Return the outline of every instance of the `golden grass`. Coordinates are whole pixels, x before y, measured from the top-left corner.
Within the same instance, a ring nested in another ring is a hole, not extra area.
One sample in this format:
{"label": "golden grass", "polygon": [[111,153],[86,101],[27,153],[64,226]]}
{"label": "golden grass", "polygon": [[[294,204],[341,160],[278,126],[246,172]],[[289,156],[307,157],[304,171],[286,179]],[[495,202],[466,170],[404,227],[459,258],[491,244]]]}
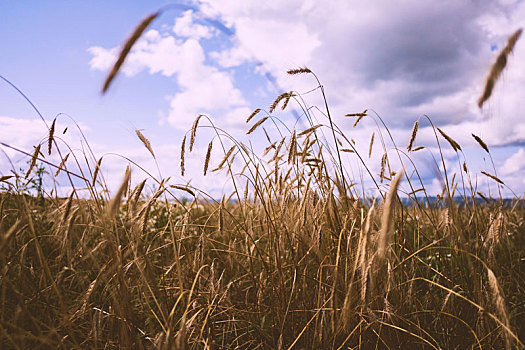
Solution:
{"label": "golden grass", "polygon": [[49,130],[48,143],[48,154],[51,155],[53,141],[54,139],[55,126],[56,118],[53,121]]}
{"label": "golden grass", "polygon": [[185,172],[185,152],[186,138],[186,134],[183,139],[181,144],[180,159],[180,164],[181,176],[184,176]]}
{"label": "golden grass", "polygon": [[303,68],[291,69],[286,72],[291,75],[304,74],[312,73],[312,72],[309,68],[305,67],[301,67]]}
{"label": "golden grass", "polygon": [[247,134],[251,134],[253,132],[268,119],[268,117],[264,117],[259,120],[248,130]]}
{"label": "golden grass", "polygon": [[[507,329],[510,329],[510,325],[509,316],[506,310],[505,303],[500,291],[500,287],[496,277],[491,269],[487,267],[488,282],[489,288],[494,298],[494,302],[496,310],[500,319]],[[512,337],[505,333],[505,349],[512,349]]]}
{"label": "golden grass", "polygon": [[294,96],[294,94],[291,90],[290,92],[285,92],[281,94],[276,98],[272,104],[269,109],[269,112],[270,114],[274,112],[280,102],[284,100],[282,107],[282,110],[284,110],[288,104],[290,99]]}
{"label": "golden grass", "polygon": [[397,189],[401,180],[403,176],[403,173],[398,173],[393,180],[390,186],[390,189],[384,205],[381,223],[381,229],[378,236],[377,257],[378,263],[382,262],[385,258],[387,254],[387,250],[391,240],[392,235],[393,219],[393,212],[396,198],[397,194]]}
{"label": "golden grass", "polygon": [[520,28],[514,33],[509,38],[506,45],[497,57],[496,62],[492,66],[488,75],[486,81],[482,94],[478,100],[478,106],[481,108],[485,102],[489,99],[496,83],[507,64],[508,57],[512,52],[516,43],[520,37],[522,33],[522,29]]}
{"label": "golden grass", "polygon": [[255,117],[261,110],[262,109],[258,108],[254,110],[246,120],[246,123],[249,123],[253,117]]}
{"label": "golden grass", "polygon": [[155,155],[150,143],[150,141],[143,135],[141,131],[137,129],[136,131],[135,129],[136,134],[147,149],[153,157],[154,159],[155,157]]}
{"label": "golden grass", "polygon": [[488,153],[490,153],[487,145],[486,144],[480,137],[473,134],[472,135],[472,136],[484,150]]}
{"label": "golden grass", "polygon": [[103,94],[106,93],[117,74],[121,68],[132,47],[144,32],[149,26],[162,12],[157,12],[148,16],[138,25],[124,44],[114,65],[108,75],[103,85],[102,92]]}
{"label": "golden grass", "polygon": [[130,179],[131,172],[129,167],[127,167],[125,173],[123,180],[119,188],[108,205],[106,215],[111,218],[115,217],[120,208],[120,205],[123,197],[127,190]]}
{"label": "golden grass", "polygon": [[[101,165],[103,158],[104,157],[100,157],[95,166],[95,167],[92,178],[91,185],[91,186],[95,186],[97,179],[98,174],[100,170]],[[65,163],[65,160],[64,160],[60,163]],[[61,169],[61,166],[58,168]],[[66,159],[67,161],[67,156]],[[57,172],[58,174],[58,169]]]}
{"label": "golden grass", "polygon": [[[378,127],[372,132],[367,150],[370,158],[376,137],[376,152],[382,152],[379,175],[373,173],[364,161],[357,143],[345,134],[351,123],[341,129],[333,122],[326,103],[326,112],[316,116],[313,109],[300,104],[309,124],[300,132],[271,123],[259,128],[270,116],[261,117],[247,132],[262,135],[268,143],[262,156],[223,130],[210,126],[218,131],[209,143],[202,167],[212,182],[216,173],[209,173],[213,141],[225,154],[215,171],[223,170],[234,190],[215,198],[190,185],[177,183],[177,179],[137,175],[135,189],[129,190],[132,180],[129,166],[113,197],[100,175],[102,160],[84,156],[86,162],[63,170],[80,180],[65,199],[48,193],[40,199],[32,197],[27,183],[35,180],[34,170],[41,163],[39,144],[33,153],[26,176],[1,176],[0,209],[0,349],[44,348],[273,349],[335,349],[352,348],[375,349],[432,349],[524,348],[525,320],[523,257],[525,253],[525,206],[521,198],[506,206],[502,197],[481,194],[472,172],[468,172],[458,143],[428,121],[436,136],[439,158],[443,159],[438,133],[452,146],[465,172],[449,174],[442,163],[443,192],[438,198],[429,198],[417,168],[408,166],[411,154],[425,146],[413,148],[420,121],[414,123],[407,154],[388,143],[389,129]],[[105,92],[135,41],[158,14],[149,17],[132,33],[104,87]],[[305,103],[290,92],[280,95],[270,107],[270,113],[291,103]],[[341,161],[340,151],[361,162],[360,169],[351,168]],[[358,118],[353,126],[365,116],[384,126],[381,117],[365,112],[346,115]],[[192,152],[201,115],[192,124],[188,149]],[[186,135],[181,143],[180,168],[185,173]],[[153,146],[137,129],[137,135],[154,158]],[[291,69],[288,74],[313,74],[308,68]],[[95,169],[90,180],[81,175],[85,169]],[[487,153],[489,148],[477,135],[473,137]],[[69,157],[69,152],[56,167],[59,173]],[[327,126],[334,139],[322,136]],[[261,110],[257,109],[247,119],[248,124]],[[154,186],[151,194],[146,189],[146,181]],[[90,196],[86,199],[77,198],[82,191]],[[502,183],[494,174],[480,172]],[[49,131],[48,152],[54,132]],[[350,174],[359,173],[357,182]]]}
{"label": "golden grass", "polygon": [[205,177],[208,169],[211,156],[212,146],[213,148],[213,143],[211,140],[210,142],[207,149],[204,166],[203,174]]}
{"label": "golden grass", "polygon": [[199,115],[195,120],[192,126],[191,130],[190,143],[189,148],[190,152],[192,152],[196,137],[196,134],[199,122],[202,117],[202,115]]}
{"label": "golden grass", "polygon": [[412,151],[415,140],[419,126],[419,121],[416,121],[414,124],[411,134],[411,135],[407,149],[408,151]]}
{"label": "golden grass", "polygon": [[41,144],[40,146],[40,144],[36,146],[31,159],[29,168],[28,169],[25,175],[26,180],[27,179],[31,173],[36,164],[37,159],[40,153]]}
{"label": "golden grass", "polygon": [[456,152],[461,149],[460,145],[443,131],[439,128],[436,128],[443,137],[451,146]]}
{"label": "golden grass", "polygon": [[481,173],[490,178],[503,185],[504,185],[504,182],[500,179],[494,175],[488,173],[484,171],[480,171]]}

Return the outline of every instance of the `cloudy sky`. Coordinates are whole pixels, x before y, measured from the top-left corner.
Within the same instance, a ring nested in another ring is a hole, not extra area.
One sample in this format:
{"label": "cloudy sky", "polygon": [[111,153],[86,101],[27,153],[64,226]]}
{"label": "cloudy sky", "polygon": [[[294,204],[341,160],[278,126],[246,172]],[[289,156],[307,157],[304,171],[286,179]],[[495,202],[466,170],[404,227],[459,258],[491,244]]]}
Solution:
{"label": "cloudy sky", "polygon": [[[297,0],[253,1],[209,0],[191,2],[139,1],[63,1],[39,2],[0,2],[0,75],[20,89],[34,104],[48,124],[57,116],[57,131],[69,130],[60,137],[78,154],[90,147],[95,160],[104,155],[103,169],[108,182],[119,183],[126,161],[119,156],[129,157],[156,175],[160,172],[134,132],[138,128],[151,142],[163,177],[171,176],[177,182],[188,182],[215,195],[228,189],[228,180],[216,173],[202,177],[202,159],[213,134],[205,120],[194,152],[190,156],[185,178],[180,177],[180,143],[199,113],[207,115],[214,124],[248,144],[267,146],[263,132],[257,132],[247,137],[245,120],[256,107],[267,111],[277,95],[290,89],[300,93],[318,123],[327,124],[322,97],[314,79],[311,75],[288,76],[287,69],[306,66],[316,73],[324,87],[332,117],[349,139],[354,139],[373,173],[378,174],[382,149],[377,144],[368,159],[369,140],[372,133],[387,135],[384,129],[378,130],[379,117],[386,123],[398,147],[406,148],[414,121],[421,119],[416,144],[427,148],[411,155],[429,188],[439,193],[440,182],[432,165],[437,154],[435,139],[425,115],[460,144],[463,150],[458,158],[445,141],[440,138],[450,172],[457,171],[465,159],[482,192],[487,192],[486,184],[492,181],[478,171],[496,174],[509,186],[504,192],[525,193],[525,119],[520,108],[525,94],[525,40],[519,41],[505,71],[488,103],[481,110],[476,105],[489,69],[510,35],[525,25],[525,2],[505,0],[495,1],[325,1]],[[31,105],[6,81],[0,79],[0,141],[31,153],[34,145],[46,141],[46,127]],[[121,72],[106,95],[99,93],[105,77],[115,61],[121,44],[142,19],[167,4],[164,13],[155,20],[132,50]],[[290,127],[300,131],[308,125],[299,105],[292,102],[287,111],[274,114]],[[4,147],[0,159],[0,174],[7,175],[12,168],[28,167],[23,156]],[[349,175],[358,181],[364,172],[353,159],[346,159]],[[471,132],[479,136],[489,145],[496,168],[472,137]],[[353,120],[344,114],[371,111],[354,129]],[[215,163],[221,162],[221,150],[214,146]],[[88,142],[82,140],[75,123],[79,125]],[[393,143],[385,139],[387,150],[394,149]]]}

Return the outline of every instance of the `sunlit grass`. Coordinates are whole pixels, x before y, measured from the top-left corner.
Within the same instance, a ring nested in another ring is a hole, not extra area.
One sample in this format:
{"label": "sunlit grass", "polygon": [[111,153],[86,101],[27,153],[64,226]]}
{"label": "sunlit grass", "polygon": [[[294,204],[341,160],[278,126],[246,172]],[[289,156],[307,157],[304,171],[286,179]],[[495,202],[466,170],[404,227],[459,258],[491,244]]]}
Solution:
{"label": "sunlit grass", "polygon": [[[353,140],[333,121],[321,82],[309,68],[291,69],[289,73],[313,76],[325,104],[315,116],[301,94],[292,91],[280,95],[267,111],[258,108],[247,119],[246,132],[267,141],[260,153],[216,125],[206,116],[199,116],[181,143],[180,162],[181,173],[202,129],[213,130],[214,137],[202,141],[209,146],[202,160],[203,177],[228,176],[233,191],[219,198],[170,177],[155,176],[129,159],[136,173],[122,168],[123,179],[112,197],[101,172],[104,163],[91,154],[88,142],[82,158],[57,143],[53,122],[46,139],[27,154],[29,169],[1,177],[0,210],[0,348],[38,348],[285,349],[321,349],[374,348],[433,349],[523,348],[525,329],[525,207],[521,199],[504,200],[499,190],[504,184],[495,172],[482,172],[498,191],[496,197],[480,194],[459,143],[425,117],[418,120],[405,141],[409,149],[399,148],[382,118],[367,111],[347,114],[347,123],[356,127],[364,117],[376,123],[366,154],[360,154]],[[432,198],[411,157],[418,151],[417,132],[423,123],[435,134],[435,167],[442,184],[441,194]],[[288,127],[275,114],[291,106],[301,111],[306,127],[300,130]],[[43,187],[46,179],[53,183],[61,172],[74,189],[64,198]],[[347,155],[363,169],[361,183],[351,180]],[[456,171],[447,168],[443,149],[453,150],[461,167]],[[381,149],[380,171],[376,173],[370,165],[372,149]],[[139,130],[137,135],[156,162],[154,146]],[[478,136],[473,136],[492,161],[489,147]],[[59,155],[58,165],[45,159],[46,153]],[[366,196],[365,182],[374,186],[373,196]],[[214,160],[212,149],[221,149],[223,157]],[[115,68],[106,82],[107,87],[119,70]],[[146,192],[146,184],[154,185],[152,193]]]}

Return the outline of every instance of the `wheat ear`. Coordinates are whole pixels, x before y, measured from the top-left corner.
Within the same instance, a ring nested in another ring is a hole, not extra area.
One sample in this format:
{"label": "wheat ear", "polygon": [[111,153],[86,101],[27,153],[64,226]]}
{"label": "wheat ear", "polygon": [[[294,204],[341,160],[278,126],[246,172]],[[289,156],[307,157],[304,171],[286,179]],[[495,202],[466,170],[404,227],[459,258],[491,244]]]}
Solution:
{"label": "wheat ear", "polygon": [[104,83],[102,91],[103,94],[106,93],[110,85],[119,71],[131,49],[136,42],[147,28],[162,12],[157,12],[151,15],[150,15],[143,20],[135,29],[123,46],[120,52],[119,56],[112,69],[108,75]]}
{"label": "wheat ear", "polygon": [[496,61],[492,66],[489,74],[486,81],[483,92],[481,96],[478,101],[479,108],[481,108],[485,102],[489,99],[492,94],[493,89],[496,83],[504,69],[507,63],[507,58],[512,52],[517,41],[522,33],[522,29],[520,28],[508,39],[507,44],[504,49],[500,53]]}

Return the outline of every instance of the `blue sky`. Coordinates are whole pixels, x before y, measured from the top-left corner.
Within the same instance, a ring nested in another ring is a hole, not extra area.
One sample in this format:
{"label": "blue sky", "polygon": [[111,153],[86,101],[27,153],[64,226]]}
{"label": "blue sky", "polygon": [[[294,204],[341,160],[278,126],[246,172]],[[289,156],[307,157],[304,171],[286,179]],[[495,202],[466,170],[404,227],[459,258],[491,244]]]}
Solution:
{"label": "blue sky", "polygon": [[[179,182],[188,182],[217,195],[229,188],[227,177],[214,173],[203,178],[201,160],[212,135],[206,128],[199,135],[197,149],[189,159],[187,176],[180,178],[178,153],[183,136],[199,113],[205,113],[218,125],[240,139],[264,147],[264,133],[246,136],[245,119],[255,107],[267,109],[278,94],[292,89],[303,94],[317,86],[309,76],[286,76],[286,70],[304,65],[315,71],[324,85],[335,121],[366,155],[371,133],[376,131],[373,118],[365,118],[356,129],[344,114],[373,109],[384,119],[399,146],[406,147],[413,122],[425,114],[461,144],[471,170],[495,173],[490,162],[471,136],[472,132],[482,137],[491,149],[498,175],[518,194],[525,192],[525,122],[520,111],[525,89],[525,68],[520,64],[525,58],[524,38],[519,41],[491,100],[481,111],[476,105],[486,74],[509,35],[525,24],[525,4],[521,1],[466,2],[448,1],[402,1],[394,5],[388,1],[379,1],[373,5],[349,1],[294,1],[243,2],[219,0],[180,3],[164,13],[148,29],[129,56],[120,74],[105,96],[100,95],[102,83],[122,43],[142,18],[170,2],[81,1],[0,2],[0,73],[24,92],[49,122],[59,113],[67,113],[82,127],[97,158],[106,153],[114,152],[131,158],[156,173],[155,164],[136,136],[135,129],[140,129],[152,141],[163,176],[172,176]],[[46,137],[46,129],[28,104],[7,84],[0,82],[0,141],[29,151]],[[417,142],[428,149],[413,155],[429,188],[438,193],[441,186],[430,165],[435,146],[428,124],[422,122]],[[126,162],[108,155],[104,170],[111,187],[119,182]],[[69,130],[63,137],[76,150],[83,146],[68,117],[59,116],[58,125]],[[303,119],[296,125],[293,114],[280,112],[276,115],[298,131],[306,125]],[[367,165],[377,173],[382,152],[377,146]],[[460,171],[455,154],[448,148],[445,153],[450,170]],[[318,91],[304,95],[309,105],[323,107]],[[354,159],[348,158],[349,172],[357,181],[361,172]],[[0,155],[0,173],[7,174],[11,169],[6,156]],[[24,165],[25,158],[5,149],[10,159]],[[228,36],[213,23],[223,25],[236,34]],[[222,158],[219,150],[214,148],[216,163]],[[479,179],[480,186],[488,181],[481,175]],[[318,122],[327,123],[319,112]],[[185,11],[182,5],[197,9]]]}

